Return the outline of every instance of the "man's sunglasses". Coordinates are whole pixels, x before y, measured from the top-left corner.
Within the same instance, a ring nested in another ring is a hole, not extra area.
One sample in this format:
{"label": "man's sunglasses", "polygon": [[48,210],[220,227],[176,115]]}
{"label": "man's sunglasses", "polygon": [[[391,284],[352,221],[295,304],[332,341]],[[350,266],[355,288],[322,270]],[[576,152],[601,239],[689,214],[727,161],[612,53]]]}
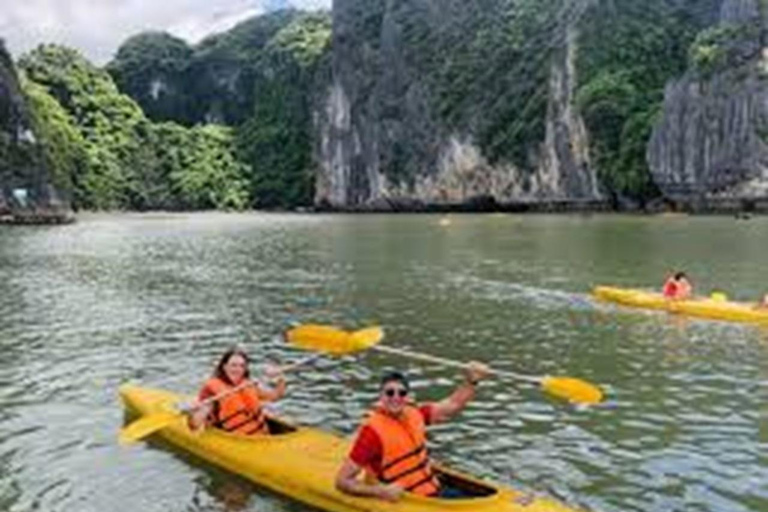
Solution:
{"label": "man's sunglasses", "polygon": [[384,391],[385,395],[389,397],[394,397],[396,393],[400,398],[407,396],[409,390],[405,389],[400,389],[396,390],[391,388]]}

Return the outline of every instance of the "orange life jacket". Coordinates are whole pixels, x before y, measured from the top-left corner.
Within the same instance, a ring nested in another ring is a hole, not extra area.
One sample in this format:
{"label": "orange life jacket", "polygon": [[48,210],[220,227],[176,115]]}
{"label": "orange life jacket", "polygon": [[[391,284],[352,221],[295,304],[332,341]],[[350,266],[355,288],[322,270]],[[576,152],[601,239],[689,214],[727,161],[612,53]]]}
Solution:
{"label": "orange life jacket", "polygon": [[[376,432],[382,444],[382,457],[380,470],[374,476],[382,483],[395,483],[407,491],[424,496],[431,496],[438,492],[440,485],[431,467],[426,442],[426,427],[421,412],[413,406],[406,406],[399,419],[375,409],[369,416],[365,424]],[[372,469],[368,468],[368,473],[373,473]]]}
{"label": "orange life jacket", "polygon": [[[212,414],[212,425],[229,432],[247,435],[256,434],[269,434],[265,416],[255,386],[248,386],[214,403]],[[214,395],[230,390],[232,386],[217,378],[211,378],[206,383],[206,388]]]}

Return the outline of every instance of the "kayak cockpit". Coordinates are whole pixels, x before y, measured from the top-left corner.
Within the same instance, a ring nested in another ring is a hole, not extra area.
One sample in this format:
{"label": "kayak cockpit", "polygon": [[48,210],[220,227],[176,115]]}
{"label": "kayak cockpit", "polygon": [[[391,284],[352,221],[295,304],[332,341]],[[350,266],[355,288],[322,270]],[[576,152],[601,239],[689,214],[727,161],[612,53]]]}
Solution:
{"label": "kayak cockpit", "polygon": [[485,498],[497,494],[498,489],[487,483],[447,469],[442,467],[436,467],[435,470],[442,487],[455,493],[455,497],[461,499]]}
{"label": "kayak cockpit", "polygon": [[269,432],[272,435],[290,434],[298,431],[297,427],[291,423],[282,419],[270,416],[267,416],[267,424]]}

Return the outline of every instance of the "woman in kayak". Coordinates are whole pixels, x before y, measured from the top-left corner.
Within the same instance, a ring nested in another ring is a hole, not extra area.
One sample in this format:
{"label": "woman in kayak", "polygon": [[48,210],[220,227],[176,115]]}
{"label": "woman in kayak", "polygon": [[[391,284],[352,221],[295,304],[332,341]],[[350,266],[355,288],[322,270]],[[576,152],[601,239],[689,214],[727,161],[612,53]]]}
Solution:
{"label": "woman in kayak", "polygon": [[687,299],[692,297],[692,286],[688,280],[686,274],[683,272],[677,272],[666,280],[663,287],[663,293],[664,297],[672,299]]}
{"label": "woman in kayak", "polygon": [[268,376],[276,380],[275,389],[267,389],[257,381],[250,381],[249,358],[245,352],[236,348],[232,348],[223,354],[212,376],[204,385],[198,394],[198,403],[213,396],[225,394],[222,398],[210,404],[194,408],[189,419],[190,428],[197,429],[207,425],[230,432],[245,435],[270,434],[262,406],[263,402],[276,401],[285,395],[285,379],[279,368],[272,369]]}
{"label": "woman in kayak", "polygon": [[[426,426],[443,422],[461,411],[475,395],[475,386],[490,373],[486,365],[472,361],[465,370],[465,381],[448,397],[439,402],[415,405],[409,399],[410,386],[405,376],[399,372],[392,372],[385,375],[381,382],[378,402],[369,414],[358,432],[348,456],[336,475],[336,489],[350,495],[373,497],[392,502],[398,501],[406,491],[423,496],[448,498],[461,497],[461,490],[442,486],[433,470],[426,445]],[[366,480],[359,480],[358,476],[365,471]]]}

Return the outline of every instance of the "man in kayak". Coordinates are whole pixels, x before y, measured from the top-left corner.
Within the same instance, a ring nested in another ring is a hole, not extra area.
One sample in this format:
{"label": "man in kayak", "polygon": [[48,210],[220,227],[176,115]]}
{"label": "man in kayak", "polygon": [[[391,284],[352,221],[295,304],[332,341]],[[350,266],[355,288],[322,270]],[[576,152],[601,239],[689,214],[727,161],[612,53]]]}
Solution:
{"label": "man in kayak", "polygon": [[[460,496],[456,489],[442,487],[432,469],[426,445],[426,426],[442,422],[459,413],[474,396],[476,384],[490,373],[488,367],[480,363],[472,362],[467,365],[464,382],[449,396],[441,401],[417,406],[407,399],[410,389],[409,382],[401,372],[392,372],[385,375],[381,382],[378,401],[359,429],[349,455],[337,473],[336,486],[339,491],[352,495],[374,497],[395,503],[407,491],[418,495],[449,498]],[[366,480],[357,479],[363,471],[366,475]]]}
{"label": "man in kayak", "polygon": [[666,280],[663,287],[663,296],[670,299],[687,299],[692,297],[692,286],[688,280],[686,274],[683,272],[677,272]]}
{"label": "man in kayak", "polygon": [[223,354],[212,376],[204,385],[198,395],[198,403],[213,396],[225,394],[221,399],[203,406],[192,405],[189,420],[190,428],[195,429],[208,425],[230,432],[245,435],[270,434],[262,406],[263,402],[274,401],[283,397],[285,393],[285,380],[279,368],[274,368],[267,374],[277,381],[274,389],[265,388],[256,381],[250,380],[249,359],[245,352],[237,348],[232,348]]}

